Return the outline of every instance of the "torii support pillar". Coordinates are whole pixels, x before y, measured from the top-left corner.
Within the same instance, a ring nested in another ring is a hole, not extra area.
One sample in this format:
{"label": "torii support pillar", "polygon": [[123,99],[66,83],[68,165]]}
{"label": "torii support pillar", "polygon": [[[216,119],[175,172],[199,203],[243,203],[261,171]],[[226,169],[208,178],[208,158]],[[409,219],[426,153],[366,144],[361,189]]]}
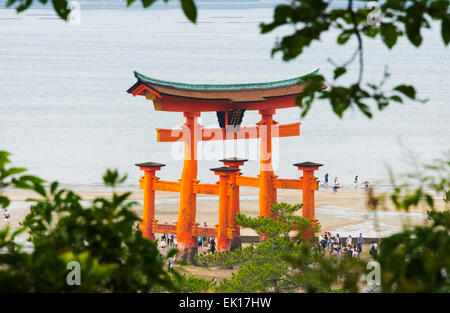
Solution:
{"label": "torii support pillar", "polygon": [[[313,187],[318,184],[317,179],[314,175],[314,171],[318,170],[324,164],[309,162],[304,162],[300,163],[292,164],[302,171],[303,171],[303,175],[301,179],[303,183],[303,199],[302,216],[311,220],[312,227],[317,224],[317,220],[315,218],[315,207],[314,192],[317,188]],[[306,237],[313,237],[312,233]]]}
{"label": "torii support pillar", "polygon": [[261,121],[258,122],[259,128],[261,134],[260,151],[259,199],[259,204],[260,216],[267,216],[272,217],[271,204],[276,202],[276,191],[273,185],[273,180],[275,177],[272,165],[272,140],[273,136],[272,131],[272,125],[278,124],[273,120],[273,116],[275,113],[275,109],[267,109],[258,111],[261,115]]}
{"label": "torii support pillar", "polygon": [[193,186],[197,179],[197,147],[199,127],[197,120],[201,113],[197,112],[185,112],[186,122],[183,127],[188,129],[184,142],[184,160],[182,173],[180,183],[180,206],[177,224],[177,232],[178,248],[179,252],[177,256],[178,260],[194,263],[194,257],[197,253],[198,247],[197,237],[193,236],[193,228],[196,223],[196,195],[193,191]]}
{"label": "torii support pillar", "polygon": [[[242,245],[240,235],[240,228],[236,224],[234,220],[237,214],[240,210],[240,202],[239,187],[236,183],[236,177],[242,174],[236,171],[235,175],[230,175],[230,182],[234,186],[232,194],[230,197],[230,205],[228,215],[228,222],[229,226],[235,229],[234,235],[231,241],[230,246],[230,250],[233,251],[241,247]],[[245,165],[243,164],[249,160],[247,159],[242,159],[234,157],[220,160],[224,165],[234,169],[239,170],[239,167]]]}
{"label": "torii support pillar", "polygon": [[[239,169],[224,166],[222,167],[210,169],[217,175],[219,175],[219,222],[217,226],[217,252],[223,252],[230,251],[230,241],[228,231],[232,226],[228,224],[229,219],[230,201],[230,195],[232,186],[230,182],[230,177],[235,176]],[[232,231],[234,229],[230,229]]]}
{"label": "torii support pillar", "polygon": [[144,171],[144,187],[143,214],[142,223],[140,223],[140,229],[143,234],[143,237],[153,240],[155,239],[154,233],[152,227],[154,221],[155,213],[155,192],[153,187],[153,183],[156,178],[155,173],[156,171],[161,169],[165,164],[150,162],[134,164]]}

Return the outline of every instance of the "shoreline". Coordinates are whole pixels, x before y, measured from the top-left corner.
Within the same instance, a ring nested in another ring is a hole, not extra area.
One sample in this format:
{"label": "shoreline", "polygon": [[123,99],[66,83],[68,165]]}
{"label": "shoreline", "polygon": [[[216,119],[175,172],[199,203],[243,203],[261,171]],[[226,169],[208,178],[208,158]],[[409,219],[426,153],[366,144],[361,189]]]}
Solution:
{"label": "shoreline", "polygon": [[[60,183],[59,188],[73,191],[82,197],[83,200],[92,200],[98,197],[106,197],[111,195],[114,191],[117,193],[131,192],[130,200],[143,200],[143,190],[139,189],[139,184],[134,184],[120,185],[115,188],[106,187],[102,182],[89,184],[68,184]],[[11,201],[25,201],[30,198],[36,198],[36,193],[30,190],[13,188],[4,188],[0,193],[10,198]],[[358,186],[356,191],[351,183],[346,185],[340,185],[338,192],[334,195],[344,194],[354,196],[358,198],[362,195],[368,195],[361,183]],[[394,185],[381,185],[371,184],[370,187],[373,188],[375,197],[388,194],[392,192]],[[301,190],[278,189],[277,193],[286,195],[291,199],[295,193],[299,195],[301,201]],[[176,193],[170,192],[156,191],[157,198],[176,198]],[[316,196],[323,193],[333,194],[333,188],[331,183],[327,188],[320,187],[316,192]],[[258,193],[258,189],[251,187],[240,187],[242,195]],[[46,188],[50,186],[50,182],[44,182],[43,184]],[[198,195],[198,197],[205,197],[205,195]],[[410,187],[414,188],[417,186],[411,185]],[[440,197],[435,197],[435,199],[440,199]]]}
{"label": "shoreline", "polygon": [[[387,200],[384,210],[378,210],[374,212],[367,208],[367,192],[343,190],[334,193],[330,190],[320,190],[315,193],[316,216],[321,226],[321,232],[328,231],[332,233],[338,233],[342,236],[355,235],[362,232],[364,237],[380,238],[402,230],[403,226],[423,225],[426,221],[426,207],[422,206],[408,212],[398,212]],[[9,197],[12,202],[8,209],[11,215],[10,222],[12,230],[19,228],[19,222],[23,220],[28,213],[31,203],[25,201],[30,198],[35,198],[34,192],[27,190],[4,190],[2,194]],[[161,223],[173,223],[178,219],[179,199],[176,193],[156,191],[156,210],[155,218]],[[218,223],[218,196],[200,195],[197,198],[197,214],[196,221],[202,225],[205,221],[211,228]],[[254,218],[259,215],[259,200],[258,189],[241,188],[241,212]],[[301,191],[293,190],[278,190],[278,202],[286,202],[292,204],[300,203],[302,198]],[[142,218],[142,208],[143,190],[126,188],[121,187],[117,192],[131,191],[130,200],[139,202],[132,210]],[[75,190],[87,203],[97,197],[110,197],[112,192],[93,190]],[[436,210],[446,210],[445,202],[441,200],[436,200]],[[243,228],[240,233],[244,236],[252,236],[257,235],[252,230]],[[6,225],[3,216],[0,221],[0,229]],[[376,196],[383,195],[377,192]]]}

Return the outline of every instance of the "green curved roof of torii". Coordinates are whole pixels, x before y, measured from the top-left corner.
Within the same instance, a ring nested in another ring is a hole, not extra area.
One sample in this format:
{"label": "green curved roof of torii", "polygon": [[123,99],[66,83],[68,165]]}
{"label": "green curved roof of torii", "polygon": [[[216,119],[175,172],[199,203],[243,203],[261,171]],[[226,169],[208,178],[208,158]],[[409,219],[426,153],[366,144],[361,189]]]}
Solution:
{"label": "green curved roof of torii", "polygon": [[313,71],[309,73],[305,74],[301,76],[289,79],[271,82],[257,83],[235,84],[191,84],[167,81],[151,78],[144,75],[134,70],[135,77],[141,82],[179,89],[197,91],[228,91],[251,90],[256,90],[277,88],[289,86],[303,82],[307,77],[315,75],[319,72],[318,68]]}

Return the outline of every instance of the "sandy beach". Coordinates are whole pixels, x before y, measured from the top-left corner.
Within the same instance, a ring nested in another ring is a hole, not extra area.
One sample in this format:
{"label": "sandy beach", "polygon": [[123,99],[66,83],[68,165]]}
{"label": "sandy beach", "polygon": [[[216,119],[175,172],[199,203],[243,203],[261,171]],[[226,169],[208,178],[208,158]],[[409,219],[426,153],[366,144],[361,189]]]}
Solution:
{"label": "sandy beach", "polygon": [[[384,237],[401,230],[403,225],[409,226],[422,224],[426,222],[426,207],[420,207],[410,212],[398,212],[387,200],[376,213],[367,208],[367,193],[349,188],[333,193],[331,189],[317,191],[315,197],[316,209],[315,213],[323,231],[329,231],[333,233],[338,233],[342,236],[357,236],[361,231],[364,237]],[[156,217],[160,223],[174,223],[178,218],[179,201],[177,194],[166,192],[156,192]],[[11,190],[4,193],[12,200],[9,210],[11,215],[10,222],[12,229],[19,228],[19,222],[28,214],[30,204],[25,201],[34,196],[32,192],[20,190]],[[205,221],[209,227],[216,225],[218,221],[218,197],[199,195],[197,199],[197,222],[202,225]],[[258,189],[241,188],[241,212],[250,216],[255,217],[259,215],[258,202]],[[278,190],[278,202],[297,203],[301,202],[301,191]],[[82,190],[78,191],[84,200],[88,201],[98,197],[110,197],[110,192],[94,190]],[[138,215],[142,217],[142,207],[143,191],[136,188],[132,192],[130,199],[138,202],[134,209]],[[444,201],[436,197],[436,206],[439,211],[445,209]],[[242,235],[256,235],[251,229],[242,229]],[[6,226],[3,217],[0,221],[0,227]]]}

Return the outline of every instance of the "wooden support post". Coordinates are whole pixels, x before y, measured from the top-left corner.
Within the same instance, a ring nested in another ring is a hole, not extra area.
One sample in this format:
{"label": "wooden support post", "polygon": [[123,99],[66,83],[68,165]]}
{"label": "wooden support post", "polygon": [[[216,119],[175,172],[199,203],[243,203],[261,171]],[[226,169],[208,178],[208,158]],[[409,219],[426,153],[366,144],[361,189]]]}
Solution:
{"label": "wooden support post", "polygon": [[176,259],[193,263],[198,248],[197,239],[193,234],[193,227],[195,226],[196,212],[196,195],[193,191],[193,186],[197,179],[197,146],[199,127],[197,123],[197,118],[201,114],[198,112],[185,112],[186,122],[183,126],[186,130],[184,149],[184,161],[180,184],[180,205],[177,226],[178,254]]}
{"label": "wooden support post", "polygon": [[260,177],[259,192],[259,202],[260,216],[272,216],[271,209],[271,204],[276,202],[273,184],[274,174],[272,163],[272,125],[277,124],[273,119],[273,114],[275,114],[275,109],[267,109],[265,110],[260,110],[261,117],[261,121],[257,123],[259,127],[260,136],[261,140],[260,145],[260,172],[259,179]]}
{"label": "wooden support post", "polygon": [[[240,210],[240,202],[239,187],[236,182],[236,178],[242,174],[240,172],[236,172],[230,176],[230,181],[233,187],[232,195],[230,198],[230,207],[228,217],[228,224],[235,230],[233,238],[231,239],[230,250],[232,251],[241,247],[242,245],[240,235],[240,228],[236,224],[234,220],[237,214]],[[248,161],[248,159],[232,158],[228,158],[220,160],[226,166],[239,170],[239,167],[244,165],[244,163]]]}
{"label": "wooden support post", "polygon": [[153,187],[154,180],[156,179],[155,172],[161,169],[165,164],[150,162],[140,163],[134,165],[141,167],[139,169],[144,171],[144,185],[143,216],[142,221],[139,226],[144,238],[147,238],[153,240],[155,239],[154,232],[152,225],[154,221],[155,213],[155,191]]}
{"label": "wooden support post", "polygon": [[[316,163],[310,162],[303,162],[294,164],[299,170],[303,171],[303,175],[301,179],[303,183],[303,199],[302,216],[311,220],[312,226],[316,225],[317,221],[315,218],[315,210],[314,191],[317,190],[317,180],[314,176],[314,171],[319,169],[323,164]],[[313,233],[305,236],[308,238],[313,238]]]}
{"label": "wooden support post", "polygon": [[228,237],[228,228],[232,226],[229,224],[229,218],[230,202],[229,189],[231,188],[230,181],[230,176],[235,175],[235,173],[239,171],[239,169],[224,166],[222,167],[210,169],[217,175],[219,175],[219,219],[217,235],[217,251],[219,252],[230,251],[230,240]]}

